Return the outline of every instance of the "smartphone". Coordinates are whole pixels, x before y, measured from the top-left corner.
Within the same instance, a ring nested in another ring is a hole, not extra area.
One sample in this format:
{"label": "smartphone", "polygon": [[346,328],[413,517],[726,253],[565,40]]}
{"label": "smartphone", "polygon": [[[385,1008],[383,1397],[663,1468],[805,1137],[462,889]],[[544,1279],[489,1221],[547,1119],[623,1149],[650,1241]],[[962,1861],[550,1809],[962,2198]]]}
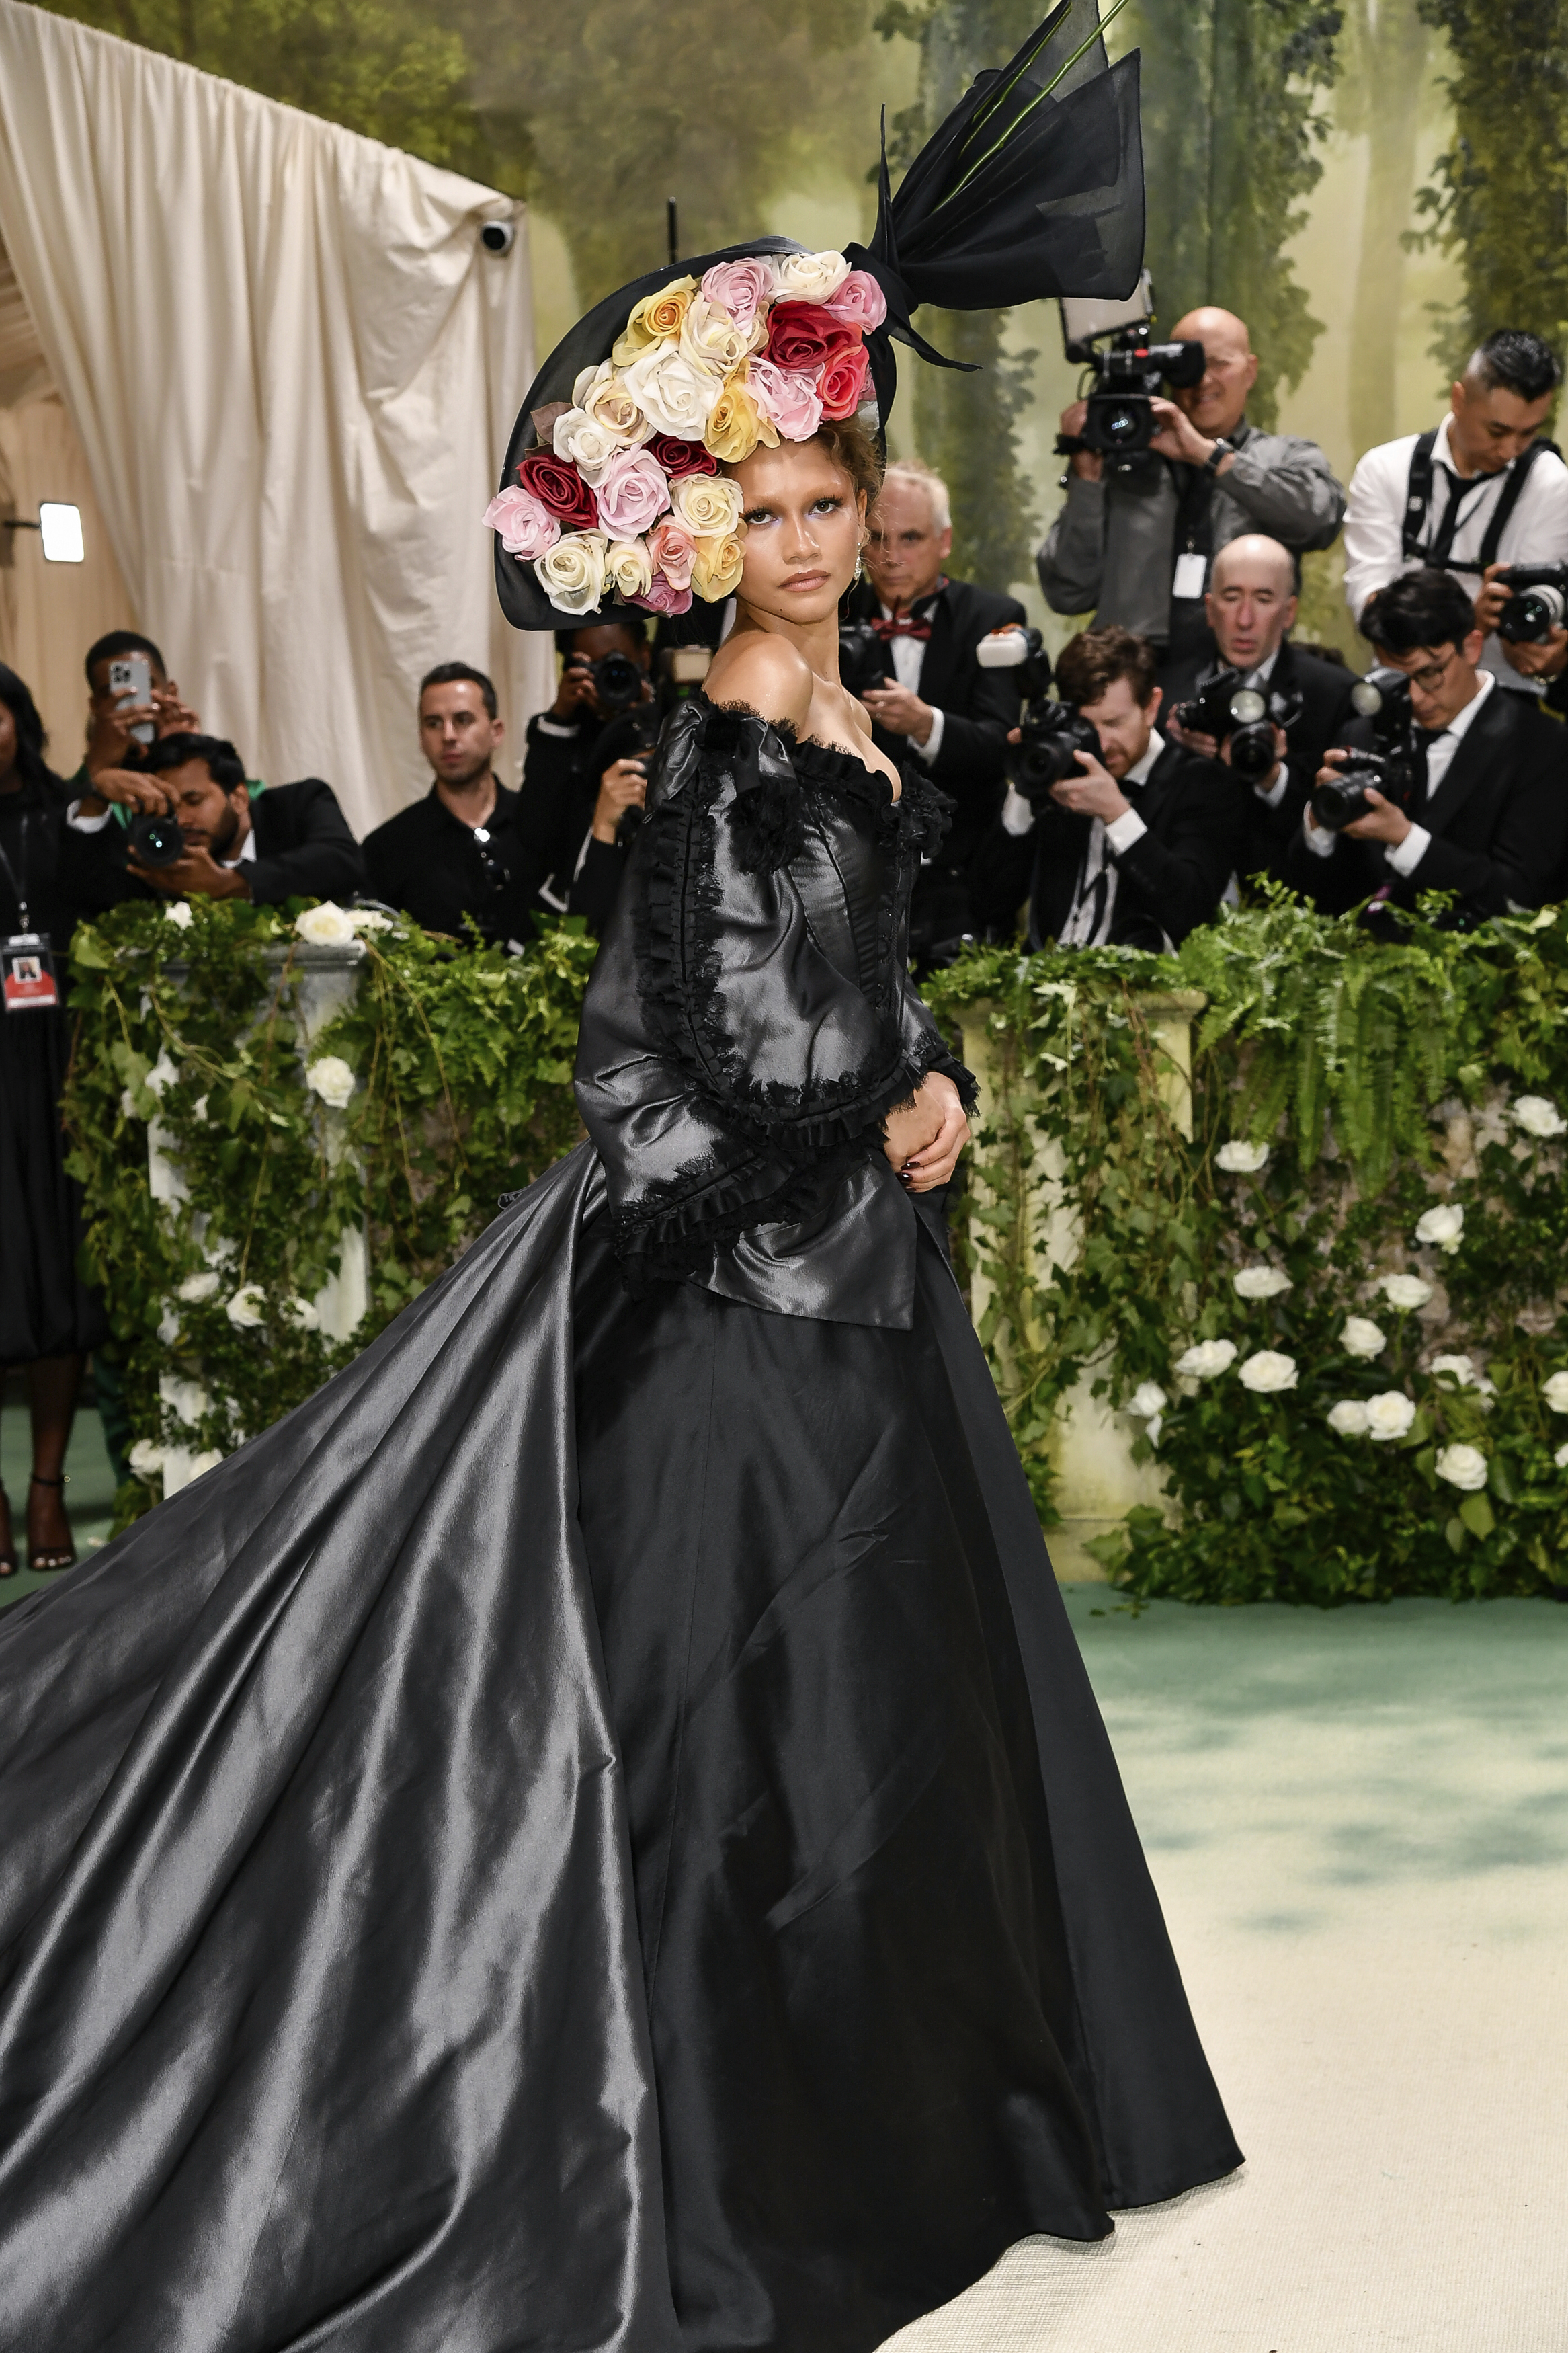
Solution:
{"label": "smartphone", "polygon": [[[144,655],[135,654],[129,657],[110,660],[109,668],[110,694],[119,702],[128,701],[132,706],[146,706],[152,699],[152,679],[150,662]],[[131,730],[133,739],[149,744],[154,738],[155,729],[151,722],[140,722]]]}

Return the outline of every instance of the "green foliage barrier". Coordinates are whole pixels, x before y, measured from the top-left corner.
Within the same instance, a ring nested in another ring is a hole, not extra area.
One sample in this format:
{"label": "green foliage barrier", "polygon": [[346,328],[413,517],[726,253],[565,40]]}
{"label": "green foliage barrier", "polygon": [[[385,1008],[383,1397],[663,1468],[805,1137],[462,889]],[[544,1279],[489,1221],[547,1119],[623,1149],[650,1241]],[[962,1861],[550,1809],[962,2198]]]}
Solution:
{"label": "green foliage barrier", "polygon": [[[498,950],[456,949],[405,924],[367,934],[356,999],[300,1048],[299,997],[303,960],[292,913],[195,899],[184,925],[161,906],[129,904],[77,931],[72,951],[74,1045],[65,1103],[71,1169],[86,1188],[88,1272],[106,1288],[141,1472],[118,1499],[121,1525],[159,1497],[159,1448],[226,1452],[305,1398],[454,1260],[492,1215],[499,1194],[526,1185],[580,1134],[570,1083],[578,1012],[595,947],[580,925],[563,924],[516,959]],[[339,1268],[345,1229],[368,1232],[370,1309],[349,1340],[329,1339],[310,1303]],[[149,1124],[187,1190],[181,1202],[156,1202],[148,1189]],[[194,1421],[160,1400],[161,1374],[205,1392]]]}
{"label": "green foliage barrier", "polygon": [[[1525,1594],[1568,1583],[1568,1224],[1560,1135],[1568,1102],[1568,916],[1557,910],[1460,934],[1389,914],[1382,940],[1351,917],[1331,922],[1284,898],[1193,935],[1174,958],[1111,950],[1037,955],[977,950],[926,988],[947,1024],[988,1020],[1003,1078],[979,1136],[963,1246],[993,1288],[982,1331],[1047,1525],[1055,1516],[1049,1432],[1063,1398],[1082,1376],[1115,1406],[1138,1412],[1135,1459],[1159,1462],[1170,1508],[1139,1507],[1096,1551],[1126,1590],[1207,1601],[1384,1599],[1401,1593]],[[1182,1135],[1162,1099],[1163,1069],[1139,996],[1176,987],[1207,994],[1194,1039],[1194,1136]],[[1073,1263],[1048,1271],[1026,1245],[1030,1196],[1042,1183],[1079,1239]]]}

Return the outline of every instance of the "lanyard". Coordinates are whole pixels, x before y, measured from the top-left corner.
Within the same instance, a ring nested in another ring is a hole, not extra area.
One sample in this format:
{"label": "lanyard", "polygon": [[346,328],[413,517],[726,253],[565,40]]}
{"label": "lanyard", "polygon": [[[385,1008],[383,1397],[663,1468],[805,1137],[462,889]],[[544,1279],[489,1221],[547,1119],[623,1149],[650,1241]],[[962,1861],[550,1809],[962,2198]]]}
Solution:
{"label": "lanyard", "polygon": [[20,880],[2,843],[0,843],[0,866],[12,888],[17,902],[19,916],[19,928],[22,934],[28,934],[31,930],[26,888],[27,832],[29,811],[24,807],[20,816],[18,852],[21,865]]}

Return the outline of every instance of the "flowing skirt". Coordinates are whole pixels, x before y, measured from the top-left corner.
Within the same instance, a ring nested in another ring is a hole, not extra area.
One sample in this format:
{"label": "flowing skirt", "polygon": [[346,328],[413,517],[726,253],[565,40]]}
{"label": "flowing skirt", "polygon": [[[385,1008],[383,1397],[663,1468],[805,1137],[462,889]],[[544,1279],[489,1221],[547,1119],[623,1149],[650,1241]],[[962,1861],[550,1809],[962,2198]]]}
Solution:
{"label": "flowing skirt", "polygon": [[64,1014],[41,1009],[0,1016],[0,1366],[91,1350],[108,1336],[100,1296],[80,1282],[75,1256],[81,1240],[81,1188],[65,1173],[65,1146],[58,1106],[66,1070],[68,1032]]}
{"label": "flowing skirt", "polygon": [[907,1334],[780,1318],[685,1287],[629,1300],[610,1258],[597,1161],[584,1146],[499,1219],[452,1272],[328,1388],[56,1588],[0,1617],[0,2346],[40,2353],[269,2353],[306,2344],[368,2353],[508,2353],[524,2348],[858,2353],[969,2283],[1021,2234],[1103,2235],[1110,2208],[1163,2199],[1240,2162],[1190,2019],[1159,1911],[994,1392],[937,1241],[924,1236],[916,1326]]}

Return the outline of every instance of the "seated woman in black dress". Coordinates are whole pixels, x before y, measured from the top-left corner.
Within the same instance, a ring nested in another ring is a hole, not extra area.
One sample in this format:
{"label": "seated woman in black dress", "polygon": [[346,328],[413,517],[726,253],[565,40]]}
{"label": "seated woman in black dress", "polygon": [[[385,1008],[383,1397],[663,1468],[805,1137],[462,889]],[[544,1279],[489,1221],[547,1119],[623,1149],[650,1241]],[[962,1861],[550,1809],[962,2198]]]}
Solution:
{"label": "seated woman in black dress", "polygon": [[[75,1258],[81,1238],[79,1187],[67,1175],[58,1106],[69,1047],[63,1005],[74,910],[58,885],[68,793],[45,763],[45,732],[30,691],[16,673],[0,664],[0,937],[43,934],[53,959],[55,988],[37,993],[12,985],[0,1018],[0,1366],[27,1368],[33,1458],[26,1510],[29,1568],[58,1571],[77,1558],[63,1498],[64,1462],[87,1354],[108,1336],[101,1302],[79,1278]],[[0,1578],[16,1575],[19,1565],[8,1497],[0,1489]]]}

